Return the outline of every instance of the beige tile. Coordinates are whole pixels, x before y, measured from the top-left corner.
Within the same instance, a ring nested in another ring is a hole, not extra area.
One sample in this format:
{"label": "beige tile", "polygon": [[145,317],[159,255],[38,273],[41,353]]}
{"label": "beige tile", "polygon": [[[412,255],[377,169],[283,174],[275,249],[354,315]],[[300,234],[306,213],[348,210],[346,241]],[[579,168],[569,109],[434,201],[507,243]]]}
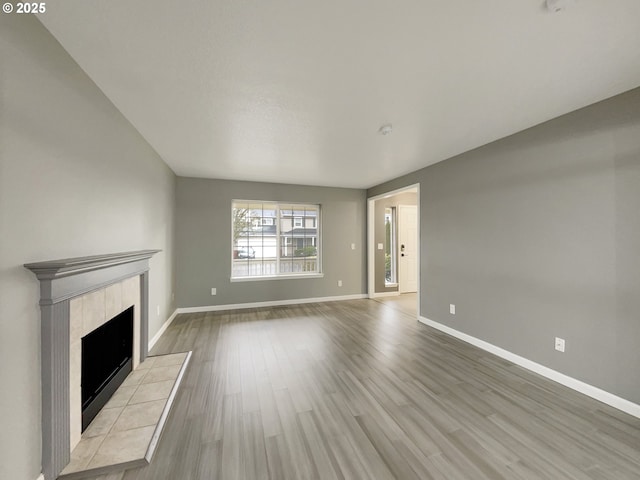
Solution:
{"label": "beige tile", "polygon": [[69,368],[70,378],[73,385],[71,386],[80,386],[81,382],[82,362],[82,343],[81,339],[78,340],[70,344],[70,349]]}
{"label": "beige tile", "polygon": [[82,439],[98,436],[104,436],[109,432],[123,410],[124,407],[108,408],[105,406],[93,420],[82,435]]}
{"label": "beige tile", "polygon": [[78,445],[81,440],[82,436],[82,427],[81,404],[81,395],[76,398],[70,398],[70,449],[73,450]]}
{"label": "beige tile", "polygon": [[129,401],[129,405],[130,405],[168,398],[175,382],[174,380],[165,381],[146,384],[141,384]]}
{"label": "beige tile", "polygon": [[155,357],[156,360],[155,365],[156,367],[176,365],[181,365],[184,361],[188,353],[179,353],[177,354],[162,355]]}
{"label": "beige tile", "polygon": [[135,303],[134,310],[134,327],[133,340],[133,367],[137,368],[139,364],[140,354],[140,330],[141,326],[140,313],[140,302],[139,300]]}
{"label": "beige tile", "polygon": [[106,436],[101,436],[99,437],[94,437],[81,440],[71,454],[70,462],[61,473],[64,474],[85,470],[87,466],[97,451],[104,440]]}
{"label": "beige tile", "polygon": [[140,276],[136,276],[125,280],[121,282],[122,288],[122,304],[123,308],[127,308],[139,302],[140,292]]}
{"label": "beige tile", "polygon": [[126,406],[113,426],[112,432],[132,429],[157,424],[159,420],[167,400],[157,400],[155,401],[147,402],[134,405],[130,405]]}
{"label": "beige tile", "polygon": [[137,385],[125,386],[123,383],[116,391],[107,403],[104,408],[109,408],[122,407],[126,406],[133,395],[137,389]]}
{"label": "beige tile", "polygon": [[83,320],[82,337],[105,323],[106,319],[105,296],[105,290],[102,289],[95,292],[88,293],[82,297],[83,313]]}
{"label": "beige tile", "polygon": [[123,431],[115,432],[111,432],[106,438],[90,462],[87,468],[95,468],[103,466],[112,465],[144,458],[155,429],[155,425],[146,427]]}
{"label": "beige tile", "polygon": [[136,386],[140,384],[148,373],[152,370],[150,369],[146,370],[135,370],[129,374],[122,384],[122,386]]}
{"label": "beige tile", "polygon": [[181,368],[181,365],[171,365],[173,366],[159,367],[154,367],[149,370],[147,374],[142,381],[142,383],[151,383],[168,380],[175,380],[177,377]]}
{"label": "beige tile", "polygon": [[106,315],[106,319],[108,320],[114,317],[123,311],[122,304],[122,286],[119,282],[118,284],[111,285],[105,288],[105,297]]}
{"label": "beige tile", "polygon": [[70,344],[69,385],[69,392],[70,396],[69,403],[70,427],[70,446],[72,450],[81,441],[81,432],[82,422],[81,415],[82,411],[81,390],[81,338]]}
{"label": "beige tile", "polygon": [[144,379],[151,370],[152,369],[146,370],[135,370],[129,374],[129,375],[122,383],[125,387],[129,387],[133,385],[140,385]]}
{"label": "beige tile", "polygon": [[70,342],[73,343],[77,341],[81,340],[83,332],[83,297],[81,296],[70,300]]}
{"label": "beige tile", "polygon": [[147,357],[143,363],[139,364],[138,369],[149,369],[155,366],[155,362],[157,357]]}
{"label": "beige tile", "polygon": [[70,372],[70,382],[69,386],[70,390],[70,446],[72,451],[77,446],[81,439],[81,388],[80,384],[81,380],[81,339],[83,335],[83,296],[70,299]]}

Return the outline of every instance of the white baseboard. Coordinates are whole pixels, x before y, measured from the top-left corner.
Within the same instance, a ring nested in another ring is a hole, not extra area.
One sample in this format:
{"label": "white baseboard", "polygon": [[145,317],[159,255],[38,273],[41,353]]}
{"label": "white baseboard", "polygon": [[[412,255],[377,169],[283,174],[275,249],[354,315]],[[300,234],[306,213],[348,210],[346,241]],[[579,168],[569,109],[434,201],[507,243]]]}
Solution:
{"label": "white baseboard", "polygon": [[159,330],[149,342],[148,344],[148,348],[150,351],[173,321],[179,312],[177,311],[180,309],[176,309],[173,313],[162,326]]}
{"label": "white baseboard", "polygon": [[255,302],[248,303],[215,305],[195,307],[183,307],[176,310],[177,314],[187,313],[210,312],[215,311],[232,310],[263,307],[278,306],[312,303],[338,301],[346,300],[363,299],[368,298],[368,294],[354,294],[350,295],[323,297],[318,297],[298,299]]}
{"label": "white baseboard", "polygon": [[496,346],[487,342],[474,337],[432,320],[419,316],[418,320],[423,323],[493,354],[572,389],[640,419],[640,405],[634,403],[603,390],[561,373]]}
{"label": "white baseboard", "polygon": [[37,478],[36,480],[44,480],[44,476],[42,472]]}
{"label": "white baseboard", "polygon": [[386,297],[393,296],[400,296],[400,292],[398,291],[390,291],[388,292],[377,292],[370,295],[370,298]]}

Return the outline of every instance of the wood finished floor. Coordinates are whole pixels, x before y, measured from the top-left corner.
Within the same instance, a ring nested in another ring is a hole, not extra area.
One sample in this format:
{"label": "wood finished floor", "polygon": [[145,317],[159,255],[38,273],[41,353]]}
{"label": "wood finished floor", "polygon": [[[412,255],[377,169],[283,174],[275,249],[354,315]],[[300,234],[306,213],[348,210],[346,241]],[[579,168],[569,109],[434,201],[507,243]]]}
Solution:
{"label": "wood finished floor", "polygon": [[640,478],[640,420],[611,408],[421,324],[404,312],[376,301],[360,300],[229,312],[179,315],[153,350],[154,355],[193,350],[193,356],[152,463],[147,467],[95,478],[100,480],[327,479],[542,479],[549,480],[572,479],[624,480]]}
{"label": "wood finished floor", "polygon": [[417,317],[417,293],[405,293],[395,296],[390,296],[380,297],[373,299],[377,302],[382,303],[389,307],[402,311],[407,314],[411,315],[413,319]]}

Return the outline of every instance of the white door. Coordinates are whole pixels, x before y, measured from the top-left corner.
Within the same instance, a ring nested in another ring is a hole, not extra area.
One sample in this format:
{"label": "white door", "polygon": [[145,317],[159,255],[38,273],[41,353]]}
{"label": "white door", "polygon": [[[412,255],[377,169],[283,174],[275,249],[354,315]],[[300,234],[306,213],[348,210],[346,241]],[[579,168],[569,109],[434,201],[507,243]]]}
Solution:
{"label": "white door", "polygon": [[398,208],[398,245],[399,289],[400,293],[417,292],[417,274],[418,270],[417,259],[418,238],[417,221],[417,205],[410,206],[400,205]]}

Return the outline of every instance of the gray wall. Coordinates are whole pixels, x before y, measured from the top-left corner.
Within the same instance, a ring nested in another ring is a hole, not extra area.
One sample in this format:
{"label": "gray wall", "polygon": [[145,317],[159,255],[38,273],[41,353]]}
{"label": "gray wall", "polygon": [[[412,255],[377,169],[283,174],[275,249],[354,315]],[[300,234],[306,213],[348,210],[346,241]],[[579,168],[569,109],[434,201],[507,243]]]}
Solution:
{"label": "gray wall", "polygon": [[[365,224],[366,191],[362,190],[187,178],[179,177],[177,183],[177,231],[176,235],[177,261],[177,301],[179,307],[192,307],[357,294],[366,293]],[[231,204],[233,199],[260,200],[319,203],[322,209],[322,256],[324,278],[230,282],[231,258]],[[210,296],[211,287],[217,287],[217,296]],[[343,281],[343,287],[336,286],[338,279]],[[356,243],[356,249],[351,251],[351,243]]]}
{"label": "gray wall", "polygon": [[[548,122],[515,135],[368,190],[369,197],[420,181],[421,239],[421,315],[640,404],[640,294],[640,88],[627,93]],[[566,354],[554,351],[554,336],[565,338]],[[456,316],[448,314],[449,304],[457,304]]]}
{"label": "gray wall", "polygon": [[[150,335],[154,335],[174,308],[170,303],[173,280],[173,248],[175,176],[134,129],[66,53],[33,15],[0,15],[0,242],[0,400],[0,479],[35,480],[41,471],[39,285],[34,275],[22,267],[23,263],[59,258],[142,249],[163,249],[151,260],[150,295]],[[155,314],[157,304],[161,310],[160,318]]]}
{"label": "gray wall", "polygon": [[[398,211],[397,208],[400,205],[417,205],[417,194],[412,192],[407,192],[380,199],[375,201],[375,220],[374,233],[376,249],[374,255],[374,287],[375,293],[394,292],[398,292],[398,286],[385,286],[385,255],[384,250],[377,250],[377,243],[385,244],[385,225],[384,221],[386,208],[396,207],[396,216]],[[398,250],[398,244],[395,249]]]}

